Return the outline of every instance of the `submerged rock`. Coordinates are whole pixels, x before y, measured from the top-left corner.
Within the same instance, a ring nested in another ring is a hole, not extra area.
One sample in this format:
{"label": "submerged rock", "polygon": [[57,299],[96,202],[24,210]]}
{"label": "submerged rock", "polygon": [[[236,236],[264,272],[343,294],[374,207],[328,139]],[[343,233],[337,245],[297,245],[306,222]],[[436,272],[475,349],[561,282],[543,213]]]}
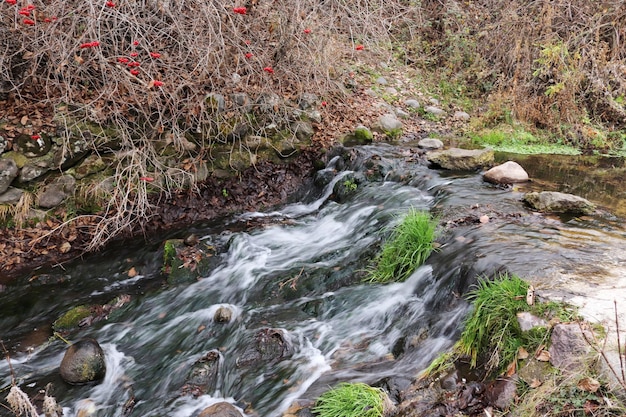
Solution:
{"label": "submerged rock", "polygon": [[490,405],[501,410],[507,410],[512,405],[517,393],[517,378],[499,378],[485,385],[484,401],[486,405]]}
{"label": "submerged rock", "polygon": [[196,397],[201,395],[213,393],[217,387],[217,382],[219,374],[219,367],[221,355],[217,350],[211,350],[194,363],[188,375],[182,390],[183,394],[188,395],[192,395]]}
{"label": "submerged rock", "polygon": [[581,197],[574,195],[565,193],[557,192],[541,191],[543,192],[529,192],[524,195],[523,199],[528,205],[537,210],[542,212],[561,213],[590,214],[594,212],[595,206],[587,200]]}
{"label": "submerged rock", "polygon": [[508,161],[500,165],[494,167],[485,172],[483,177],[486,181],[497,184],[508,184],[525,182],[529,180],[528,174],[521,165],[513,161]]}
{"label": "submerged rock", "polygon": [[437,151],[428,153],[427,158],[429,162],[444,169],[453,170],[474,171],[493,164],[494,160],[494,151],[490,148],[474,150],[470,150],[455,148],[451,148],[443,151]]}
{"label": "submerged rock", "polygon": [[293,353],[293,347],[285,332],[281,329],[267,328],[257,332],[251,345],[247,347],[241,356],[237,358],[236,363],[238,367],[245,367],[277,362],[290,357]]}
{"label": "submerged rock", "polygon": [[219,402],[208,407],[201,411],[198,417],[242,417],[242,415],[236,407],[229,403],[225,402]]}
{"label": "submerged rock", "polygon": [[167,275],[167,282],[170,284],[175,284],[194,281],[201,277],[206,275],[213,265],[213,258],[214,248],[205,244],[204,242],[199,242],[192,246],[190,240],[178,239],[171,239],[164,242],[163,265],[162,269]]}
{"label": "submerged rock", "polygon": [[105,358],[103,350],[95,339],[87,338],[79,341],[70,346],[67,350],[60,365],[60,374],[63,380],[71,384],[83,384],[100,380],[104,378],[106,371]]}
{"label": "submerged rock", "polygon": [[224,306],[220,306],[216,311],[213,318],[214,322],[219,323],[229,323],[232,319],[233,315],[233,311],[228,307]]}
{"label": "submerged rock", "polygon": [[77,328],[80,326],[82,320],[92,315],[92,306],[80,305],[71,309],[64,314],[55,321],[52,326],[54,331],[60,332],[67,331]]}

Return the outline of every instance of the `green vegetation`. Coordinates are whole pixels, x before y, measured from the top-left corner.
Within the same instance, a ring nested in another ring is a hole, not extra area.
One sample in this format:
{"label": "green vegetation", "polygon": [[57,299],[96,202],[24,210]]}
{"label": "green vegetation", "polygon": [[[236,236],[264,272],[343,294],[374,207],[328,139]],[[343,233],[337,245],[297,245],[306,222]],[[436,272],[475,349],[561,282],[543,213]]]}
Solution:
{"label": "green vegetation", "polygon": [[91,307],[84,305],[80,305],[71,309],[64,314],[55,321],[52,326],[54,331],[68,331],[78,327],[81,320],[88,317],[92,315]]}
{"label": "green vegetation", "polygon": [[363,383],[340,383],[339,385],[321,395],[312,410],[313,412],[321,417],[382,417],[384,412],[384,403],[385,393],[379,388],[375,388]]}
{"label": "green vegetation", "polygon": [[572,146],[561,143],[553,143],[545,135],[541,136],[537,136],[521,128],[513,126],[500,125],[496,128],[492,129],[483,129],[474,132],[470,132],[469,136],[474,144],[490,147],[498,151],[525,154],[547,154],[580,155],[580,150]]}
{"label": "green vegetation", "polygon": [[424,263],[433,250],[433,244],[436,234],[437,221],[428,212],[411,209],[401,223],[394,228],[388,241],[384,244],[381,252],[375,261],[376,266],[368,275],[366,280],[370,282],[383,283],[394,281],[405,281],[417,268]]}
{"label": "green vegetation", "polygon": [[357,190],[358,186],[354,179],[348,179],[343,182],[343,184],[344,188],[349,192],[353,192]]}
{"label": "green vegetation", "polygon": [[437,357],[423,373],[421,377],[428,377],[439,373],[448,368],[461,356],[469,357],[471,367],[484,366],[487,372],[495,371],[500,372],[517,359],[521,348],[529,352],[534,352],[548,341],[550,334],[550,327],[537,327],[528,331],[522,331],[517,319],[517,313],[528,312],[547,321],[554,320],[565,322],[574,321],[580,319],[576,309],[566,304],[553,301],[529,305],[526,300],[529,284],[516,275],[502,274],[491,280],[484,279],[479,281],[477,288],[468,294],[468,299],[472,301],[473,311],[465,320],[464,329],[459,340],[451,351]]}
{"label": "green vegetation", "polygon": [[523,347],[530,351],[536,349],[542,341],[547,340],[548,332],[547,328],[539,328],[529,332],[522,332],[516,317],[518,312],[525,311],[530,309],[525,299],[529,284],[517,276],[504,274],[491,281],[483,280],[479,281],[478,288],[469,294],[468,299],[472,300],[474,308],[473,312],[466,320],[463,332],[457,346],[458,352],[462,355],[468,355],[471,359],[471,365],[476,366],[479,355],[487,355],[486,362],[486,367],[488,371],[505,367],[515,360],[519,348]]}

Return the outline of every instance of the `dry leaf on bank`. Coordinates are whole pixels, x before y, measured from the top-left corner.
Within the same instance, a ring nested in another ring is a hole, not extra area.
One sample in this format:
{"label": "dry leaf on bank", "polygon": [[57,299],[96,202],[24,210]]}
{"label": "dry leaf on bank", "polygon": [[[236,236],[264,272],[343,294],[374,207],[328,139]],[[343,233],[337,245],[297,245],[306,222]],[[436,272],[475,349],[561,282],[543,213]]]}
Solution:
{"label": "dry leaf on bank", "polygon": [[550,355],[549,351],[543,349],[537,353],[536,358],[539,361],[544,362],[548,362],[550,359]]}
{"label": "dry leaf on bank", "polygon": [[519,360],[527,359],[529,356],[529,354],[527,350],[523,347],[520,347],[519,346],[517,355]]}
{"label": "dry leaf on bank", "polygon": [[593,378],[587,377],[580,380],[577,385],[578,388],[584,391],[595,393],[600,388],[601,384],[596,380]]}

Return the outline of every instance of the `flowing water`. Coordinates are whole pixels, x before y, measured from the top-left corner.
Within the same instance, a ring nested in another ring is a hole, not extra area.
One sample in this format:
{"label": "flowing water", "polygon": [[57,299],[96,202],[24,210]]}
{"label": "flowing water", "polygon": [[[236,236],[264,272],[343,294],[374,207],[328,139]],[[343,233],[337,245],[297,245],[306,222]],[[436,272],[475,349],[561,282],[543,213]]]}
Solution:
{"label": "flowing water", "polygon": [[[339,381],[362,381],[373,384],[383,381],[408,381],[455,341],[469,306],[463,296],[479,277],[507,269],[534,282],[538,288],[573,296],[574,283],[603,287],[614,278],[626,277],[626,235],[620,219],[604,209],[598,216],[571,218],[534,215],[521,204],[521,190],[495,187],[483,182],[479,174],[445,173],[430,169],[410,148],[379,145],[350,149],[351,163],[337,157],[318,177],[320,186],[311,185],[294,203],[263,213],[243,213],[169,235],[181,238],[193,232],[216,250],[212,271],[191,284],[166,285],[162,271],[162,242],[129,242],[68,266],[21,280],[0,293],[0,335],[11,354],[12,371],[6,361],[0,363],[0,396],[5,397],[13,373],[23,389],[35,397],[50,382],[66,416],[93,415],[122,417],[126,400],[134,394],[134,416],[190,416],[216,401],[228,401],[267,417],[280,416],[296,398],[312,398]],[[387,231],[411,208],[429,210],[441,217],[440,248],[406,282],[382,285],[361,282]],[[132,301],[108,318],[69,336],[73,339],[96,337],[106,353],[107,377],[98,385],[70,386],[62,382],[57,371],[67,345],[57,339],[47,343],[53,321],[71,307],[82,304],[103,304],[120,294],[130,294]],[[293,355],[265,366],[238,366],[238,361],[260,329],[280,329],[293,347]],[[196,397],[180,393],[191,367],[206,351],[219,350],[219,375],[215,391]],[[230,323],[214,323],[216,309],[226,306],[234,313]],[[1,407],[0,415],[12,415]],[[343,185],[344,193],[332,192]],[[129,278],[131,268],[139,274]]]}

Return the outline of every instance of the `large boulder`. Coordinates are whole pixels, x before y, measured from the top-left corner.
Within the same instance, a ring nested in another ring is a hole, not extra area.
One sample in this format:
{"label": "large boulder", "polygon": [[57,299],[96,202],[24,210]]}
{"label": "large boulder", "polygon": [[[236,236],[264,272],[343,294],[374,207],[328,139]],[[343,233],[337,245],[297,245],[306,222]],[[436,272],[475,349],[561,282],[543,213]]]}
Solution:
{"label": "large boulder", "polygon": [[587,200],[581,197],[574,195],[565,193],[557,192],[541,191],[543,192],[529,192],[524,195],[523,200],[534,209],[541,212],[560,213],[586,214],[590,214],[594,212],[595,206]]}
{"label": "large boulder", "polygon": [[236,407],[229,403],[225,402],[219,402],[208,407],[203,410],[197,417],[241,417],[242,415]]}
{"label": "large boulder", "polygon": [[508,184],[525,182],[529,180],[528,174],[521,165],[513,161],[508,161],[500,165],[494,167],[485,172],[483,177],[486,181],[497,184]]}
{"label": "large boulder", "polygon": [[13,180],[17,177],[18,173],[18,168],[16,162],[8,158],[0,159],[0,194],[4,193],[9,187]]}
{"label": "large boulder", "polygon": [[87,338],[79,341],[70,346],[67,350],[60,365],[60,374],[63,380],[71,384],[83,384],[100,380],[104,378],[106,372],[105,357],[103,350],[97,341],[91,338]]}
{"label": "large boulder", "polygon": [[283,330],[271,328],[266,328],[258,331],[253,340],[245,349],[243,353],[237,358],[236,363],[238,367],[247,367],[261,365],[265,365],[269,363],[275,363],[292,356],[294,351],[292,344]]}
{"label": "large boulder", "polygon": [[494,151],[488,148],[475,150],[470,150],[455,148],[451,148],[446,150],[427,153],[427,158],[429,162],[444,169],[466,171],[474,171],[493,164],[494,160]]}

